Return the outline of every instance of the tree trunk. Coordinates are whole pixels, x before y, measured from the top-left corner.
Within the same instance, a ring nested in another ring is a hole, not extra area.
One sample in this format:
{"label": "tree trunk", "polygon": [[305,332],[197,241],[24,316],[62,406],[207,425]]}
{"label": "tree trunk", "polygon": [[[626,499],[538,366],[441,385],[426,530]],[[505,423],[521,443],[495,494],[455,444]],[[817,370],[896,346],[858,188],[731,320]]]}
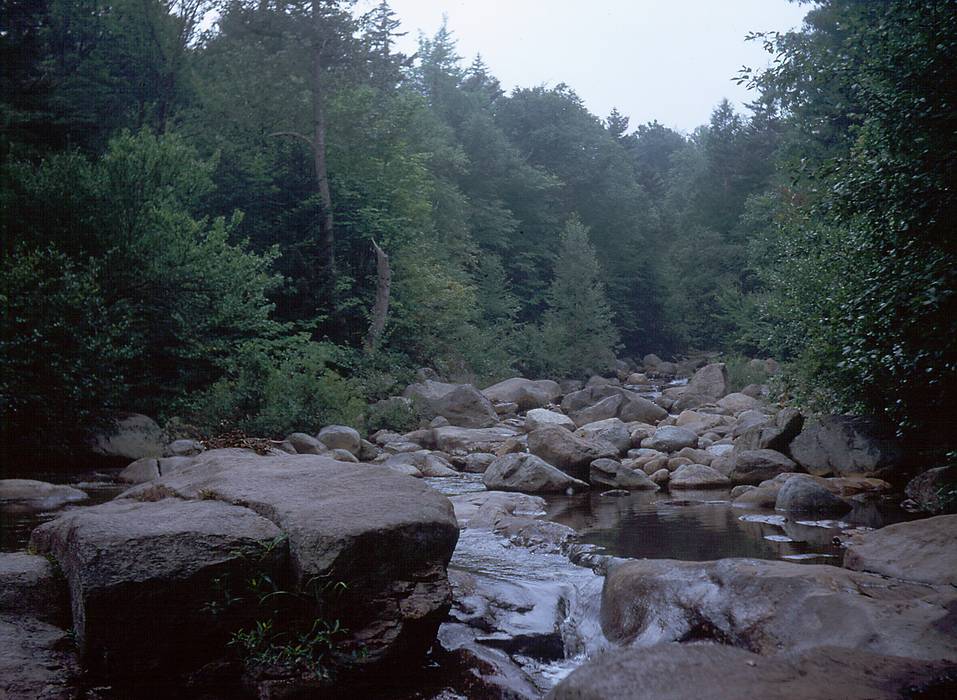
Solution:
{"label": "tree trunk", "polygon": [[372,241],[377,260],[377,280],[376,295],[371,317],[371,321],[365,344],[366,352],[372,352],[375,348],[386,324],[390,302],[391,282],[392,274],[388,256],[374,240]]}
{"label": "tree trunk", "polygon": [[334,252],[334,226],[333,213],[326,161],[326,133],[322,86],[322,76],[323,72],[322,55],[323,42],[322,38],[323,26],[320,0],[313,0],[312,7],[315,34],[313,49],[313,145],[315,172],[320,199],[319,234],[319,260],[321,271],[324,275],[324,287],[331,291],[333,287],[335,271]]}

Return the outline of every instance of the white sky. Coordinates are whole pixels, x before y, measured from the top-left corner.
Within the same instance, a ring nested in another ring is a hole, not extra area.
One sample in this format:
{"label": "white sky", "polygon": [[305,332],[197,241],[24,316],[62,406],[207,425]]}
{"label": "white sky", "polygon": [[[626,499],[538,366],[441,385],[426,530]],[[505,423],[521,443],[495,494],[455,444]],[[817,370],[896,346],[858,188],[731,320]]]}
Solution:
{"label": "white sky", "polygon": [[[505,89],[566,83],[579,94],[593,113],[605,118],[614,106],[631,119],[631,129],[652,119],[687,132],[707,121],[714,106],[724,97],[739,105],[754,99],[747,90],[731,81],[741,66],[765,67],[770,59],[758,42],[743,41],[748,31],[784,31],[799,27],[809,5],[777,0],[389,0],[408,35],[399,42],[401,51],[415,52],[419,30],[431,37],[446,13],[466,64],[479,52]],[[359,0],[357,10],[366,11],[379,0]]]}

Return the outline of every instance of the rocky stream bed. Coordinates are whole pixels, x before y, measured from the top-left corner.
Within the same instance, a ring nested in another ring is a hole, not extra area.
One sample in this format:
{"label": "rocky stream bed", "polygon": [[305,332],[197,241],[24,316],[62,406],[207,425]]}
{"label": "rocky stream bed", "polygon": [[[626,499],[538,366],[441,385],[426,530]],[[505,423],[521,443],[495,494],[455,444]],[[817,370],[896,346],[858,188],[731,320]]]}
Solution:
{"label": "rocky stream bed", "polygon": [[[770,406],[759,390],[729,395],[721,366],[708,365],[686,383],[635,373],[578,386],[513,379],[482,391],[425,377],[403,397],[432,423],[405,435],[383,431],[366,439],[343,425],[291,436],[262,453],[159,438],[162,452],[142,455],[152,435],[149,426],[113,436],[130,465],[47,471],[33,462],[11,465],[0,484],[0,696],[12,698],[261,697],[491,698],[686,698],[690,697],[845,698],[950,697],[957,684],[957,516],[920,514],[900,508],[904,495],[894,482],[901,456],[890,442],[842,416],[808,425],[792,409]],[[308,645],[300,627],[282,625],[297,616],[315,621]],[[250,638],[264,619],[282,629]],[[342,629],[315,631],[334,619]]]}

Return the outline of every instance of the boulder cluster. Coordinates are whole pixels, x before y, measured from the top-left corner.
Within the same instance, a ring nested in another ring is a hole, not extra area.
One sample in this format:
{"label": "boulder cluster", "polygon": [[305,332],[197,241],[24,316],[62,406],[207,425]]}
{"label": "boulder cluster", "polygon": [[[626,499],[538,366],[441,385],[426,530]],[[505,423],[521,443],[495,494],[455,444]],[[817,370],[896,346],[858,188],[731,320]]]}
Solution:
{"label": "boulder cluster", "polygon": [[[453,603],[447,568],[462,527],[487,528],[528,543],[566,543],[574,532],[518,512],[542,509],[537,495],[725,488],[739,508],[773,508],[785,513],[842,516],[860,500],[890,490],[903,456],[896,442],[872,422],[847,415],[811,419],[767,400],[767,387],[754,385],[732,392],[726,366],[720,362],[669,363],[649,354],[641,367],[621,363],[616,376],[564,382],[511,378],[485,388],[444,382],[429,371],[390,402],[422,417],[421,425],[408,433],[383,429],[365,437],[352,427],[333,425],[244,448],[210,448],[191,436],[172,439],[147,417],[128,413],[91,442],[95,453],[126,464],[118,478],[130,488],[112,501],[89,507],[71,506],[88,498],[82,490],[23,479],[0,480],[0,501],[41,509],[72,508],[33,531],[29,553],[0,554],[1,691],[10,697],[74,698],[80,675],[133,692],[162,683],[202,685],[228,673],[264,698],[314,692],[328,684],[332,669],[399,666],[423,659]],[[892,686],[938,658],[954,658],[957,648],[946,628],[953,602],[954,521],[943,515],[930,533],[902,523],[848,542],[846,569],[746,560],[709,562],[635,561],[610,566],[602,595],[602,632],[624,649],[583,666],[553,692],[555,697],[619,697],[624,684],[638,683],[656,698],[706,695],[713,676],[682,669],[744,664],[728,681],[746,688],[756,664],[770,665],[785,689],[800,694],[807,677],[879,658]],[[311,631],[330,629],[323,646],[291,661],[269,637],[270,613],[262,602],[284,596],[312,599]],[[944,468],[923,473],[906,487],[911,502],[931,512],[943,509],[940,485],[954,476]],[[481,474],[487,493],[450,500],[421,481],[464,473]],[[660,646],[693,640],[713,643],[669,652],[666,664]],[[804,638],[812,639],[823,665],[814,668]],[[245,639],[247,657],[237,673],[235,647]],[[777,371],[774,361],[760,361],[766,371]],[[821,637],[823,620],[834,634]],[[680,680],[666,693],[667,678]],[[456,608],[463,620],[475,614]]]}

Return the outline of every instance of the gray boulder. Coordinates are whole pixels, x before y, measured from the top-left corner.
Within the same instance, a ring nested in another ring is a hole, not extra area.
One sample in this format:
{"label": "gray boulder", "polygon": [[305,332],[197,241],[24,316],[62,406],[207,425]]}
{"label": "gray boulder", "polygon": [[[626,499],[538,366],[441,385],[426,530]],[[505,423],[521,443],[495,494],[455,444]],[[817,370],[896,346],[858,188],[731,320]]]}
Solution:
{"label": "gray boulder", "polygon": [[810,473],[822,476],[832,474],[838,476],[855,474],[881,477],[891,474],[903,459],[903,453],[897,440],[877,426],[874,421],[860,417],[833,415],[824,417],[817,422],[806,425],[790,444],[790,452],[793,459]]}
{"label": "gray boulder", "polygon": [[619,418],[610,418],[582,425],[574,434],[587,440],[599,439],[607,441],[616,447],[620,453],[626,453],[631,446],[631,434],[627,426]]}
{"label": "gray boulder", "polygon": [[927,660],[957,659],[957,639],[951,631],[952,607],[957,600],[952,587],[936,589],[923,584],[911,584],[834,566],[733,558],[707,562],[689,562],[657,559],[631,560],[609,566],[602,595],[601,630],[613,644],[646,647],[665,642],[708,639],[747,648],[761,655],[803,651],[823,646],[835,646],[857,651]]}
{"label": "gray boulder", "polygon": [[[230,629],[202,611],[215,594],[216,580],[228,575],[239,580],[250,574],[247,559],[269,550],[270,554],[257,563],[267,575],[277,577],[285,563],[286,546],[273,546],[281,532],[273,523],[248,509],[212,500],[167,499],[152,503],[120,500],[68,513],[35,529],[30,543],[38,552],[53,555],[69,582],[74,628],[79,652],[86,667],[111,679],[133,673],[149,676],[182,669],[184,655],[199,666],[229,641]],[[257,610],[249,609],[247,621],[251,623]]]}
{"label": "gray boulder", "polygon": [[703,367],[696,372],[687,385],[687,394],[705,396],[715,400],[722,398],[728,393],[728,377],[726,365],[722,363],[712,363]]}
{"label": "gray boulder", "polygon": [[205,446],[196,439],[183,438],[175,440],[164,447],[163,457],[187,457],[195,455],[205,451]]}
{"label": "gray boulder", "polygon": [[844,513],[850,510],[851,506],[841,498],[833,493],[816,479],[808,475],[797,474],[788,479],[781,488],[776,499],[775,509],[787,512],[827,514],[837,514]]}
{"label": "gray boulder", "polygon": [[603,440],[597,439],[590,440],[581,438],[562,428],[555,426],[546,426],[528,434],[528,448],[530,452],[582,482],[588,479],[589,466],[595,459],[617,457],[619,453],[615,446]]}
{"label": "gray boulder", "polygon": [[337,462],[323,456],[301,455],[262,457],[204,453],[190,468],[127,491],[122,499],[153,500],[167,496],[190,500],[203,499],[242,504],[267,517],[288,536],[291,585],[303,585],[312,579],[333,576],[350,584],[337,603],[337,615],[353,641],[367,649],[361,664],[421,658],[433,641],[435,633],[448,608],[450,591],[445,569],[459,535],[449,499],[423,483],[378,465],[354,465]]}
{"label": "gray boulder", "polygon": [[57,578],[52,564],[44,557],[21,552],[0,553],[0,614],[28,615],[47,622],[56,623],[66,619],[67,603],[65,584]]}
{"label": "gray boulder", "polygon": [[796,409],[786,408],[778,412],[773,420],[757,421],[748,426],[740,422],[736,425],[733,433],[736,449],[743,451],[750,450],[771,449],[780,452],[786,451],[794,439],[802,430],[804,423],[804,418]]}
{"label": "gray boulder", "polygon": [[150,418],[144,415],[132,413],[119,415],[106,427],[94,433],[91,439],[90,447],[95,454],[105,457],[129,460],[135,460],[146,457],[158,458],[164,455],[166,439],[160,427]]}
{"label": "gray boulder", "polygon": [[26,479],[2,479],[0,483],[0,503],[10,502],[34,509],[43,510],[50,510],[58,508],[70,503],[80,502],[88,499],[88,495],[84,492],[73,487]]}
{"label": "gray boulder", "polygon": [[641,441],[641,447],[667,453],[676,452],[686,447],[696,447],[698,442],[698,436],[689,429],[676,426],[660,426],[652,436]]}
{"label": "gray boulder", "polygon": [[885,576],[939,586],[957,587],[957,515],[944,515],[915,521],[894,524],[879,529],[856,533],[845,542],[844,567],[855,570],[871,572]]}
{"label": "gray boulder", "polygon": [[518,405],[518,410],[523,411],[544,407],[553,402],[562,394],[561,389],[558,383],[550,380],[532,380],[521,378],[510,378],[486,388],[482,392],[492,403],[514,403]]}
{"label": "gray boulder", "polygon": [[526,414],[525,421],[525,431],[530,432],[547,425],[556,425],[574,431],[576,426],[573,420],[564,414],[541,408],[536,408],[531,410]]}
{"label": "gray boulder", "polygon": [[447,419],[451,425],[469,428],[485,428],[494,426],[498,421],[498,415],[493,404],[487,397],[470,384],[463,384],[433,401],[431,405],[436,414]]}
{"label": "gray boulder", "polygon": [[178,469],[193,463],[193,459],[189,457],[169,457],[161,459],[145,458],[134,461],[118,474],[117,479],[122,482],[132,484],[139,484],[148,482],[158,478],[163,475],[171,473]]}
{"label": "gray boulder", "polygon": [[409,385],[404,395],[412,400],[413,405],[420,414],[430,420],[438,416],[446,418],[452,426],[471,428],[485,428],[493,426],[497,423],[498,417],[493,404],[487,397],[470,384],[448,384],[429,380],[419,384]]}
{"label": "gray boulder", "polygon": [[954,512],[957,508],[957,467],[949,466],[930,469],[911,480],[905,488],[906,496],[922,511],[933,514]]}
{"label": "gray boulder", "polygon": [[596,403],[571,412],[569,415],[577,426],[579,426],[617,416],[621,407],[624,398],[619,394],[615,394],[602,399]]}
{"label": "gray boulder", "polygon": [[463,471],[470,473],[484,473],[490,464],[495,460],[496,455],[488,453],[474,453],[466,456],[464,459]]}
{"label": "gray boulder", "polygon": [[728,478],[710,466],[697,464],[686,464],[679,467],[670,474],[669,489],[691,489],[724,488],[730,487],[731,483]]}
{"label": "gray boulder", "polygon": [[483,482],[488,489],[494,491],[515,491],[527,493],[560,493],[587,490],[588,484],[574,478],[532,454],[515,453],[500,457],[493,462],[484,473]]}
{"label": "gray boulder", "polygon": [[382,465],[394,470],[398,465],[412,466],[424,477],[443,477],[456,476],[460,473],[454,470],[448,460],[427,450],[421,451],[397,454],[389,457]]}
{"label": "gray boulder", "polygon": [[590,466],[590,482],[592,487],[608,489],[639,490],[657,491],[660,487],[642,471],[628,468],[618,461],[609,459],[594,460]]}
{"label": "gray boulder", "polygon": [[742,393],[731,393],[717,401],[717,406],[731,414],[734,415],[753,409],[760,405],[760,402],[754,398]]}
{"label": "gray boulder", "polygon": [[476,452],[495,453],[510,439],[518,435],[517,431],[510,428],[500,427],[478,429],[455,427],[450,426],[430,431],[431,447],[452,455],[465,455]]}
{"label": "gray boulder", "polygon": [[797,465],[783,454],[769,449],[757,449],[732,453],[732,468],[729,477],[734,484],[756,484],[774,477],[779,474],[799,471]]}
{"label": "gray boulder", "polygon": [[324,444],[329,450],[341,449],[346,450],[356,456],[361,449],[361,437],[356,429],[347,426],[333,425],[322,428],[316,437],[318,441]]}
{"label": "gray boulder", "polygon": [[618,700],[624,698],[664,700],[687,700],[692,697],[713,700],[738,700],[742,698],[759,698],[763,700],[893,700],[910,695],[913,689],[933,686],[954,672],[954,663],[919,661],[833,647],[814,648],[798,654],[785,654],[767,657],[723,644],[699,643],[695,644],[662,644],[646,649],[618,649],[599,654],[574,671],[546,696],[550,700]]}
{"label": "gray boulder", "polygon": [[332,449],[328,454],[328,456],[337,461],[355,464],[359,462],[358,457],[349,450],[341,448]]}
{"label": "gray boulder", "polygon": [[[329,451],[330,447],[316,437],[300,432],[296,432],[287,436],[285,440],[290,443],[295,450],[297,454],[311,454],[316,455],[323,454]],[[353,446],[352,434],[347,431],[347,434],[340,437],[335,425],[331,429],[327,429],[326,438],[335,443],[337,448],[346,445]]]}
{"label": "gray boulder", "polygon": [[623,422],[632,422],[636,421],[653,425],[667,417],[668,412],[653,402],[631,392],[622,391],[623,400],[620,406],[618,416]]}
{"label": "gray boulder", "polygon": [[621,388],[616,386],[607,384],[592,385],[580,390],[566,393],[562,400],[561,407],[564,412],[569,415],[583,410],[596,404],[604,399],[617,396],[621,396]]}

